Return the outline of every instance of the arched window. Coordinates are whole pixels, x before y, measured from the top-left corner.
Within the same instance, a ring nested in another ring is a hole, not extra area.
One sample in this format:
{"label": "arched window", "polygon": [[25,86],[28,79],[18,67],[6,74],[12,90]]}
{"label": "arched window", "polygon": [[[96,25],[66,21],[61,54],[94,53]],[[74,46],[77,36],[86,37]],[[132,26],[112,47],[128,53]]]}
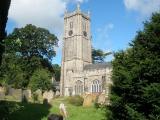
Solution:
{"label": "arched window", "polygon": [[94,80],[92,83],[92,93],[95,93],[102,92],[102,85],[99,80]]}
{"label": "arched window", "polygon": [[83,82],[79,80],[77,82],[76,80],[75,89],[75,94],[77,95],[81,95],[83,92]]}

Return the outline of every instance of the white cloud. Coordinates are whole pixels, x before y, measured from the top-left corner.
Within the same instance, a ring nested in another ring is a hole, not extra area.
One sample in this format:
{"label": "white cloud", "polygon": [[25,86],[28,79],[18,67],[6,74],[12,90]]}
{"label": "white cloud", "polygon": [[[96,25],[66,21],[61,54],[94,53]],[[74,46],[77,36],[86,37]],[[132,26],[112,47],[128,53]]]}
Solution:
{"label": "white cloud", "polygon": [[33,24],[37,26],[46,28],[50,30],[55,30],[62,31],[63,25],[63,20],[62,16],[66,7],[66,2],[65,2],[61,0],[12,0],[11,7],[9,13],[9,18],[15,21],[18,27],[21,27],[26,25],[27,24]]}
{"label": "white cloud", "polygon": [[149,16],[150,14],[159,10],[160,10],[160,0],[124,0],[125,7],[129,10],[133,10],[134,11],[139,12],[143,15],[145,16]]}
{"label": "white cloud", "polygon": [[46,28],[54,32],[61,32],[62,34],[63,28],[63,14],[66,8],[68,3],[74,2],[75,3],[79,1],[80,2],[87,2],[87,0],[12,0],[11,5],[9,12],[9,19],[11,19],[15,22],[17,26],[15,27],[21,27],[26,25],[27,24],[33,24],[37,26]]}

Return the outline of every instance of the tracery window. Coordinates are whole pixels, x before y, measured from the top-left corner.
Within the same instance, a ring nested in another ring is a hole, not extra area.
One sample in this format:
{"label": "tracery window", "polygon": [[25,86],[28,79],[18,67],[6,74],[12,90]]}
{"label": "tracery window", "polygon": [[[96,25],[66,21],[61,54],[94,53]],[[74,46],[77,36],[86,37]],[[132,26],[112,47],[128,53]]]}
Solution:
{"label": "tracery window", "polygon": [[79,80],[77,82],[76,80],[75,91],[76,96],[77,95],[81,95],[83,92],[83,82]]}
{"label": "tracery window", "polygon": [[99,80],[94,80],[92,83],[92,93],[95,93],[102,92],[102,85]]}

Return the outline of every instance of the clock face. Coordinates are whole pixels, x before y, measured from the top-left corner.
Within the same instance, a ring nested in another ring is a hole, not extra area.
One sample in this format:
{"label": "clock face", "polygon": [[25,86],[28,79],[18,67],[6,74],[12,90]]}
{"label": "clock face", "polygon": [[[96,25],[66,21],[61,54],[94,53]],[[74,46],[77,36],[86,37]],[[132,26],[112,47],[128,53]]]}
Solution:
{"label": "clock face", "polygon": [[73,32],[71,29],[68,33],[70,37],[73,33]]}
{"label": "clock face", "polygon": [[87,32],[85,31],[83,31],[83,34],[86,38],[87,36]]}

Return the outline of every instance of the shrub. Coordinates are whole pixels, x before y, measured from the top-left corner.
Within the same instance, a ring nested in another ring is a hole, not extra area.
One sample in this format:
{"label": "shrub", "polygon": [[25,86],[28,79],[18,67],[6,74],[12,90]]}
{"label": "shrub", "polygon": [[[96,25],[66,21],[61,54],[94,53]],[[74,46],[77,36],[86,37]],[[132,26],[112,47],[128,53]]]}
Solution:
{"label": "shrub", "polygon": [[78,106],[82,106],[83,104],[84,99],[80,96],[76,95],[77,96],[71,96],[68,98],[68,102],[73,105]]}
{"label": "shrub", "polygon": [[10,115],[14,112],[19,110],[21,108],[18,104],[10,102],[4,101],[0,101],[0,119],[3,120],[8,120],[9,118],[8,119],[9,115]]}

